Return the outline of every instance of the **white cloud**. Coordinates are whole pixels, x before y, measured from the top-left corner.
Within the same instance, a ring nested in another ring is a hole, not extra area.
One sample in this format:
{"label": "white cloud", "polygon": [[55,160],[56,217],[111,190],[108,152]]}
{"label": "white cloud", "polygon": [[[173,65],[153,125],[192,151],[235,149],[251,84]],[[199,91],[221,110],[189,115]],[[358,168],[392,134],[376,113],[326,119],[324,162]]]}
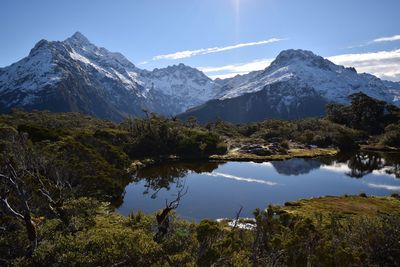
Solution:
{"label": "white cloud", "polygon": [[[355,67],[359,73],[363,73],[364,72],[372,74],[383,79],[395,81],[400,81],[400,49],[389,51],[381,51],[368,53],[346,54],[328,57],[329,60],[336,64],[348,67]],[[197,68],[201,70],[212,79],[219,78],[228,78],[233,76],[246,74],[252,71],[261,70],[269,66],[273,60],[269,59],[260,59],[247,62],[221,66],[205,67]]]}
{"label": "white cloud", "polygon": [[149,63],[149,61],[143,61],[141,62],[140,62],[136,65],[145,65]]}
{"label": "white cloud", "polygon": [[189,50],[181,51],[169,54],[159,55],[153,57],[153,60],[159,60],[166,59],[173,60],[192,57],[195,56],[221,52],[240,48],[252,46],[256,46],[269,44],[285,40],[286,39],[272,38],[271,39],[254,42],[242,43],[237,44],[229,46],[221,47],[203,48],[195,50]]}
{"label": "white cloud", "polygon": [[395,166],[385,166],[384,168],[377,170],[373,170],[373,172],[372,173],[376,175],[385,176],[392,178],[397,181],[398,181],[398,178],[396,177],[395,170]]}
{"label": "white cloud", "polygon": [[400,39],[400,35],[395,35],[393,36],[388,37],[384,37],[378,38],[373,40],[372,43],[390,42],[395,41],[399,41]]}
{"label": "white cloud", "polygon": [[238,75],[243,75],[249,73],[247,72],[230,72],[232,73],[223,74],[207,75],[209,77],[214,80],[215,79],[219,78],[220,79],[225,79],[234,77]]}
{"label": "white cloud", "polygon": [[389,51],[381,51],[369,53],[349,54],[340,55],[334,56],[327,58],[336,64],[343,65],[349,67],[355,67],[358,72],[363,72],[370,73],[381,78],[396,81],[400,81],[400,49]]}
{"label": "white cloud", "polygon": [[388,42],[399,41],[400,39],[400,35],[395,35],[393,36],[383,37],[377,38],[371,41],[361,44],[357,45],[349,46],[346,48],[349,49],[358,48],[368,46],[374,44],[376,44]]}
{"label": "white cloud", "polygon": [[201,67],[198,69],[206,73],[215,72],[227,71],[231,72],[242,73],[250,72],[256,70],[260,70],[264,69],[268,66],[270,65],[273,60],[271,59],[260,59],[245,63],[241,63],[228,65],[216,67]]}
{"label": "white cloud", "polygon": [[384,184],[367,183],[368,186],[374,188],[380,188],[393,191],[400,191],[400,186]]}
{"label": "white cloud", "polygon": [[269,181],[251,178],[242,177],[233,175],[216,172],[211,172],[213,173],[206,173],[206,175],[214,177],[221,177],[234,180],[252,183],[256,183],[263,184],[271,186],[277,185],[277,183]]}
{"label": "white cloud", "polygon": [[343,63],[362,62],[377,61],[395,59],[400,57],[400,49],[396,49],[398,50],[386,51],[382,51],[365,53],[351,54],[346,54],[329,57],[328,58],[329,60],[338,62]]}
{"label": "white cloud", "polygon": [[335,162],[334,164],[330,165],[323,165],[322,164],[321,169],[327,170],[333,172],[340,173],[344,173],[344,174],[352,172],[351,171],[347,164],[343,163],[339,163]]}
{"label": "white cloud", "polygon": [[[244,63],[240,63],[222,66],[206,67],[199,67],[198,69],[202,71],[206,74],[211,78],[213,79],[217,78],[221,78],[221,79],[233,77],[237,75],[241,75],[246,74],[252,71],[261,70],[265,69],[266,67],[270,65],[273,60],[274,59],[259,59],[250,62]],[[228,73],[216,74],[211,74],[217,72],[226,72]]]}

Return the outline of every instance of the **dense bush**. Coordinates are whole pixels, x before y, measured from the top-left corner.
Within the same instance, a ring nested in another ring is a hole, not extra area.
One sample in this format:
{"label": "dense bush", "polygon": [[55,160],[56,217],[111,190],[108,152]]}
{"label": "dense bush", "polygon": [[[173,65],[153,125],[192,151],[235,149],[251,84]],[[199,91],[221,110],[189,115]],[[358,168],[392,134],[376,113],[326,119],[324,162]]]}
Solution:
{"label": "dense bush", "polygon": [[400,148],[400,124],[390,124],[385,128],[385,132],[381,137],[380,139],[382,144],[388,146]]}
{"label": "dense bush", "polygon": [[341,124],[343,124],[349,127],[365,131],[371,134],[378,134],[383,132],[385,127],[389,124],[400,121],[400,109],[395,106],[386,103],[386,102],[374,99],[360,92],[361,93],[356,93],[350,96],[351,105],[347,106],[336,104],[331,104],[327,106],[327,118],[332,121]]}
{"label": "dense bush", "polygon": [[222,154],[226,152],[226,145],[222,141],[220,137],[214,133],[206,131],[200,130],[192,129],[183,132],[180,137],[179,142],[178,140],[177,154],[189,157],[197,158],[206,157],[213,154]]}
{"label": "dense bush", "polygon": [[[203,158],[213,154],[225,153],[227,148],[224,138],[254,141],[274,142],[287,150],[293,141],[305,145],[332,146],[351,148],[367,137],[365,133],[325,119],[309,119],[298,121],[286,121],[272,120],[246,125],[236,125],[218,122],[202,127],[191,121],[186,123],[153,115],[146,118],[130,118],[119,125],[73,113],[67,114],[54,114],[46,112],[16,113],[0,116],[0,172],[7,174],[16,172],[19,178],[18,183],[29,204],[29,222],[35,227],[37,247],[33,246],[28,234],[26,223],[7,212],[4,205],[0,207],[0,265],[9,266],[163,266],[341,266],[399,266],[400,216],[395,214],[372,217],[341,217],[330,215],[322,220],[319,216],[303,218],[281,211],[274,207],[255,211],[256,226],[250,230],[229,227],[223,223],[205,220],[197,224],[187,222],[173,216],[168,233],[161,237],[157,236],[156,216],[137,213],[124,217],[114,212],[112,206],[107,201],[114,201],[121,195],[127,183],[131,181],[127,170],[132,160],[139,158],[175,155],[183,157]],[[2,178],[0,185],[0,196],[19,211],[24,204],[15,189]],[[386,126],[385,131],[379,138],[384,145],[399,146],[399,124],[393,123]],[[148,184],[167,183],[187,169],[175,168],[174,173],[164,172],[153,176],[146,174]],[[213,171],[213,164],[202,167],[208,171]],[[385,117],[385,123],[391,119]]]}
{"label": "dense bush", "polygon": [[[343,149],[352,149],[357,147],[357,142],[366,138],[366,135],[360,131],[348,128],[348,127],[323,119],[309,118],[311,119],[307,119],[296,121],[289,121],[269,120],[259,123],[251,128],[256,129],[250,137],[251,138],[265,140],[266,142],[275,141],[286,142],[290,140],[307,145],[316,145],[320,147],[325,147],[334,146]],[[243,128],[245,126],[238,126],[239,128]]]}
{"label": "dense bush", "polygon": [[62,133],[59,131],[53,130],[46,128],[34,125],[30,125],[24,124],[18,126],[18,131],[28,133],[31,140],[35,142],[46,140],[53,141],[58,141]]}
{"label": "dense bush", "polygon": [[347,128],[347,127],[334,123],[324,119],[306,119],[298,123],[298,130],[296,134],[295,139],[301,142],[308,144],[313,144],[324,147],[325,146],[336,146],[340,148],[352,148],[356,147],[356,142],[364,138],[365,137],[361,132]]}
{"label": "dense bush", "polygon": [[376,217],[368,217],[342,218],[335,215],[328,215],[323,222],[315,215],[316,219],[304,218],[281,212],[277,215],[275,208],[271,207],[266,211],[255,211],[256,225],[253,230],[233,229],[215,221],[205,220],[197,224],[188,223],[175,217],[169,234],[156,241],[153,225],[155,219],[153,215],[146,215],[139,213],[124,217],[111,211],[109,206],[88,198],[80,198],[65,204],[71,215],[71,224],[67,226],[57,219],[43,219],[38,228],[41,240],[37,249],[31,257],[25,257],[24,232],[17,230],[19,225],[7,235],[0,235],[0,247],[3,263],[11,262],[16,266],[110,266],[117,264],[124,266],[321,266],[398,266],[400,257],[400,225],[400,217],[396,215],[384,215]]}
{"label": "dense bush", "polygon": [[173,155],[196,158],[208,156],[212,154],[220,154],[226,152],[226,147],[223,143],[222,139],[215,133],[203,128],[192,125],[188,126],[181,122],[152,115],[150,119],[142,119],[136,118],[127,120],[121,125],[130,133],[131,141],[126,148],[128,154],[132,157],[153,157]]}

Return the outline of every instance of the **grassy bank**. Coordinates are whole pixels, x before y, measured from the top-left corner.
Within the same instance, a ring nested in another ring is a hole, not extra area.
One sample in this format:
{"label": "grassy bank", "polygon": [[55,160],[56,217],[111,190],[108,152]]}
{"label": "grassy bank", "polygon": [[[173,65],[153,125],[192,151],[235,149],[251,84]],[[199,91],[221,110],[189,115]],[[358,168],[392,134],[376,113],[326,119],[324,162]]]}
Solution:
{"label": "grassy bank", "polygon": [[238,161],[259,161],[280,160],[284,160],[294,158],[310,158],[324,156],[332,156],[338,154],[338,149],[334,148],[296,148],[294,149],[290,149],[284,154],[275,154],[263,156],[247,153],[242,152],[237,149],[229,151],[223,155],[213,155],[209,158],[215,160]]}
{"label": "grassy bank", "polygon": [[379,143],[375,143],[375,144],[362,145],[360,146],[360,150],[366,151],[379,152],[396,153],[400,153],[400,148],[398,147],[393,147],[384,145]]}
{"label": "grassy bank", "polygon": [[362,216],[375,217],[384,214],[395,214],[400,215],[400,198],[397,196],[387,197],[367,196],[364,195],[360,196],[330,196],[307,199],[284,203],[286,204],[278,209],[289,214],[302,217],[315,219],[317,215],[321,215],[326,218],[334,214],[340,217],[349,217]]}

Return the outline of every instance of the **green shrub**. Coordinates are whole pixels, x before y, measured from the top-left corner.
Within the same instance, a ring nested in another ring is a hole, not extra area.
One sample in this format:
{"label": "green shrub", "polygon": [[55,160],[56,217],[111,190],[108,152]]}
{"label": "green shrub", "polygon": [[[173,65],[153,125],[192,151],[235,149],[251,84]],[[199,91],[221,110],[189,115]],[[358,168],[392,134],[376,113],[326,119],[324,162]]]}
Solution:
{"label": "green shrub", "polygon": [[385,132],[380,138],[380,140],[381,144],[388,146],[396,147],[400,147],[400,124],[391,124],[385,128]]}
{"label": "green shrub", "polygon": [[400,118],[400,109],[395,106],[379,100],[370,97],[361,92],[350,95],[349,97],[351,101],[351,105],[347,106],[336,104],[327,105],[327,117],[330,121],[348,126],[352,128],[362,130],[370,134],[381,134],[386,126],[392,123],[399,122]]}
{"label": "green shrub", "polygon": [[45,140],[56,141],[58,141],[61,134],[59,131],[54,130],[42,127],[35,125],[19,125],[18,127],[18,131],[20,132],[24,132],[29,134],[29,138],[34,142],[37,142]]}
{"label": "green shrub", "polygon": [[183,133],[183,136],[179,142],[177,154],[182,155],[188,157],[206,157],[213,154],[221,154],[226,152],[226,146],[222,142],[219,136],[213,133],[205,131],[197,130],[188,130]]}

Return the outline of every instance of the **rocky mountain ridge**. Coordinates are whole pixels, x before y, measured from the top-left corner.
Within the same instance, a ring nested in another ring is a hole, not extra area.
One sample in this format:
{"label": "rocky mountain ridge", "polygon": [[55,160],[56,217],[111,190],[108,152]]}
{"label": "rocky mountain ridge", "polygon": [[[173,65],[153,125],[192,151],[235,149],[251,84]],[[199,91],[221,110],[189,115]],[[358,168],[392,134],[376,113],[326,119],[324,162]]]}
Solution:
{"label": "rocky mountain ridge", "polygon": [[185,112],[181,117],[195,116],[204,121],[220,118],[236,122],[242,122],[272,118],[280,118],[295,119],[307,116],[321,116],[324,112],[324,105],[331,102],[347,103],[349,94],[360,91],[370,96],[396,105],[400,104],[400,83],[384,81],[370,74],[358,74],[355,69],[336,65],[326,59],[304,50],[283,50],[266,69],[227,79],[219,79],[213,80],[197,69],[181,64],[151,71],[138,68],[120,53],[111,52],[104,48],[95,46],[81,33],[77,33],[63,41],[40,40],[25,58],[5,68],[0,68],[0,112],[7,112],[16,107],[28,110],[37,109],[46,109],[57,112],[75,111],[103,118],[119,121],[128,115],[141,116],[145,110],[169,116]]}

